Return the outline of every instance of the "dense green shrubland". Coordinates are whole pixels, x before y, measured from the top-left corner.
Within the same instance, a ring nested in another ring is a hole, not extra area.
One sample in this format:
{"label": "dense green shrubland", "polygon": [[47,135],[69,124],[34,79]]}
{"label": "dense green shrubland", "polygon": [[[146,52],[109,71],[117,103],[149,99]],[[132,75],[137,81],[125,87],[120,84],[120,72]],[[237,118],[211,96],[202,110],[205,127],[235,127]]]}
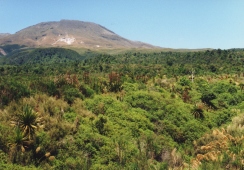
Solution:
{"label": "dense green shrubland", "polygon": [[[116,55],[98,54],[89,54],[86,59],[73,61],[77,56],[70,52],[60,49],[42,49],[29,52],[27,56],[32,54],[36,56],[16,65],[0,65],[0,117],[0,158],[0,168],[9,169],[33,168],[40,169],[143,169],[198,168],[210,168],[215,166],[223,169],[227,166],[241,169],[243,159],[242,148],[243,144],[241,126],[243,122],[229,124],[234,116],[242,117],[244,96],[243,91],[243,50],[218,50],[198,52],[129,53]],[[226,137],[226,144],[230,146],[217,149],[218,138],[214,141],[217,132],[213,129],[220,128],[228,129],[222,132]],[[209,142],[213,145],[216,150],[204,150]],[[214,159],[217,152],[221,154],[221,159]],[[233,142],[238,139],[238,145],[231,143],[231,138]],[[46,59],[50,51],[50,62]],[[15,57],[14,61],[20,61],[15,53]],[[71,55],[67,61],[66,53]],[[238,159],[233,158],[233,154],[237,155]],[[6,59],[6,63],[13,64]],[[206,135],[214,133],[212,137]],[[23,117],[29,115],[29,119]],[[223,153],[228,150],[227,155]]]}

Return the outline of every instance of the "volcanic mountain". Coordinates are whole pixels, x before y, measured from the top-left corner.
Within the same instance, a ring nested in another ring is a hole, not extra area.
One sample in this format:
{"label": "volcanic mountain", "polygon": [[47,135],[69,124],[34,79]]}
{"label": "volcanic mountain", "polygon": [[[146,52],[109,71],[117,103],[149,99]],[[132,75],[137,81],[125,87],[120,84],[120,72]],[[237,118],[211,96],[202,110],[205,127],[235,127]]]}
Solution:
{"label": "volcanic mountain", "polygon": [[154,48],[156,47],[149,44],[129,40],[122,37],[102,26],[94,23],[74,20],[62,20],[57,22],[43,22],[26,28],[19,31],[14,34],[2,34],[0,37],[0,45],[15,44],[24,45],[30,47],[48,47],[52,46],[57,47],[70,46],[74,47],[95,48]]}

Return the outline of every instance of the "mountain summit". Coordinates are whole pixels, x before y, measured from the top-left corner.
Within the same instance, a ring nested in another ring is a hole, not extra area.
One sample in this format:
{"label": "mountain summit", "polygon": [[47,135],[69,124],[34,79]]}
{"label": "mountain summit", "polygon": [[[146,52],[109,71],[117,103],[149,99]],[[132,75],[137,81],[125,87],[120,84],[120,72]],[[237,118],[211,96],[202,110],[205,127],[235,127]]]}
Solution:
{"label": "mountain summit", "polygon": [[17,44],[24,45],[32,47],[39,47],[62,46],[69,46],[91,48],[154,48],[156,47],[145,43],[132,41],[124,38],[118,35],[104,27],[100,25],[93,23],[74,20],[62,20],[57,22],[43,22],[26,28],[19,31],[14,34],[5,34],[4,36],[0,36],[0,45],[13,44]]}

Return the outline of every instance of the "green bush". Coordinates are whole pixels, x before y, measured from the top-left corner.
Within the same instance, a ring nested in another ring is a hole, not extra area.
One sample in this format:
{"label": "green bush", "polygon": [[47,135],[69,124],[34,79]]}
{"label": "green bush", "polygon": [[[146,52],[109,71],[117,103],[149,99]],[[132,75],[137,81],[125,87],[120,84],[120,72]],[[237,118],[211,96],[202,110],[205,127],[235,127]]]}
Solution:
{"label": "green bush", "polygon": [[185,77],[183,77],[179,80],[179,84],[182,86],[190,86],[191,85],[191,81],[187,78]]}
{"label": "green bush", "polygon": [[84,97],[82,93],[76,88],[68,87],[70,88],[65,88],[64,93],[64,100],[67,101],[68,104],[72,104],[75,100],[77,98],[85,99],[84,98]]}
{"label": "green bush", "polygon": [[89,86],[85,85],[81,85],[79,89],[80,89],[81,93],[86,97],[93,97],[95,92],[94,93],[94,89],[93,91]]}

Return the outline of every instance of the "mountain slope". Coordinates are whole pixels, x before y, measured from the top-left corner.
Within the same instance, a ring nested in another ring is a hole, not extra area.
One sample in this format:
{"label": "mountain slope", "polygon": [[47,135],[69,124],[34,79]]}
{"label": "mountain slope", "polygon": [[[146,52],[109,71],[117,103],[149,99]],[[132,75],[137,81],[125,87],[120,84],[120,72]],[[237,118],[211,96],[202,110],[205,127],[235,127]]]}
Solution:
{"label": "mountain slope", "polygon": [[154,46],[144,43],[131,41],[120,36],[100,25],[93,23],[89,22],[85,22],[73,20],[62,20],[58,22],[45,22],[34,25],[21,30],[13,34],[2,36],[0,36],[0,45],[13,44],[19,44],[28,46],[35,47],[64,46],[82,47],[89,48],[155,48]]}
{"label": "mountain slope", "polygon": [[6,33],[0,33],[0,38],[6,37],[7,36],[12,34]]}

